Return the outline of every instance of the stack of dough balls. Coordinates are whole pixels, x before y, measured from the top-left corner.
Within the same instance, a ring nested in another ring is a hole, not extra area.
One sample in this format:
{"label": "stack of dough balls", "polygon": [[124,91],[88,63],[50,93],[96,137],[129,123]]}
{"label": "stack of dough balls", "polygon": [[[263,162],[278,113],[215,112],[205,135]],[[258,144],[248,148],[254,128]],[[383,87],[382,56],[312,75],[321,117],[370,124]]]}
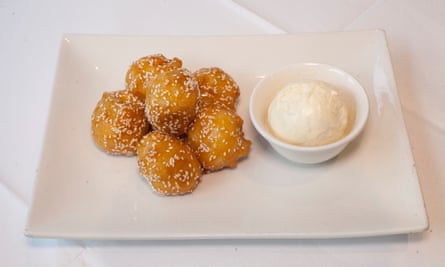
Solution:
{"label": "stack of dough balls", "polygon": [[126,86],[124,90],[103,93],[93,112],[91,120],[91,129],[94,142],[103,151],[113,155],[138,156],[138,166],[140,174],[147,179],[154,191],[162,195],[181,195],[192,192],[198,185],[204,173],[220,170],[226,167],[235,168],[239,160],[247,156],[250,150],[251,141],[245,139],[242,127],[244,122],[236,112],[236,106],[240,93],[239,87],[232,77],[217,67],[199,69],[193,73],[182,66],[182,60],[177,58],[169,59],[161,54],[155,54],[140,58],[132,63],[126,74]]}

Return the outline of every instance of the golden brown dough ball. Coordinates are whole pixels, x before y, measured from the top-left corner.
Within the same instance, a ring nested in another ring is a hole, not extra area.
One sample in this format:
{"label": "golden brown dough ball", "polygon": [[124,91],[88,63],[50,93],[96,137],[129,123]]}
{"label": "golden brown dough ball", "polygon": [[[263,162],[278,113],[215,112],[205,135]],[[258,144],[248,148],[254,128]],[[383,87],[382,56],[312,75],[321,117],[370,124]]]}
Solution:
{"label": "golden brown dough ball", "polygon": [[231,76],[221,69],[216,67],[209,68],[202,68],[198,70],[194,73],[194,77],[198,82],[201,94],[200,107],[203,108],[213,104],[217,105],[221,105],[233,110],[235,110],[235,106],[240,95],[240,88]]}
{"label": "golden brown dough ball", "polygon": [[140,93],[145,97],[146,91],[145,93],[144,83],[149,80],[153,78],[157,75],[163,72],[175,69],[182,67],[182,61],[176,57],[172,59],[167,59],[164,55],[160,54],[155,54],[140,58],[134,62],[132,64],[128,70],[126,76],[126,82],[128,90]]}
{"label": "golden brown dough ball", "polygon": [[158,75],[149,82],[147,84],[146,106],[146,115],[153,128],[176,136],[179,136],[185,133],[196,115],[199,97],[199,89],[196,81],[188,70],[181,68],[162,73]]}
{"label": "golden brown dough ball", "polygon": [[175,137],[159,131],[154,131],[144,136],[138,147],[138,165],[141,175],[148,179],[154,191],[164,195],[179,195],[192,192],[197,186],[200,180],[202,174],[201,165],[190,147]]}
{"label": "golden brown dough ball", "polygon": [[120,90],[122,91],[108,92],[103,93],[102,97],[94,109],[91,120],[91,127],[93,139],[97,146],[108,153],[116,155],[135,155],[139,140],[149,131],[149,124],[144,114],[145,104],[143,98],[126,90]]}
{"label": "golden brown dough ball", "polygon": [[243,120],[232,110],[221,107],[213,106],[200,110],[194,122],[188,132],[187,141],[190,146],[198,157],[204,169],[214,171],[226,167],[235,168],[238,160],[248,155],[250,149],[251,141],[245,139],[242,128]]}

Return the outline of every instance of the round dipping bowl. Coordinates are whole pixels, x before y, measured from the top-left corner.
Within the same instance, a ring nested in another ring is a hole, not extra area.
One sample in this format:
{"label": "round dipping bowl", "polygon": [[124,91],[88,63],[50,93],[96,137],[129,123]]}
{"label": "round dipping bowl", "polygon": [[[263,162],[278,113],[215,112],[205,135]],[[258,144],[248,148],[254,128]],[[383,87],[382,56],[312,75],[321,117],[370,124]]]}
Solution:
{"label": "round dipping bowl", "polygon": [[[369,104],[366,92],[356,79],[344,71],[330,65],[315,63],[299,63],[287,66],[267,76],[256,85],[250,97],[249,110],[250,119],[259,134],[267,140],[275,151],[285,158],[294,162],[309,164],[320,163],[329,160],[336,156],[352,141],[360,134],[364,127],[368,117]],[[347,105],[350,116],[349,132],[343,137],[335,142],[319,146],[300,146],[287,143],[275,137],[268,124],[267,117],[269,105],[280,90],[286,85],[301,80],[316,80],[325,82],[334,87],[340,94]]]}

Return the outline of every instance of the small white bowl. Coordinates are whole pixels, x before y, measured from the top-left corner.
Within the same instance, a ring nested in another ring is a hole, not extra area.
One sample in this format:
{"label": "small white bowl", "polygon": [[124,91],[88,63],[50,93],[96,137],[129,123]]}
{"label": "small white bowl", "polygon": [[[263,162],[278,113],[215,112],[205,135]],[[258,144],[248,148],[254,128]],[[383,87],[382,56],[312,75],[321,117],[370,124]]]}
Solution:
{"label": "small white bowl", "polygon": [[[250,97],[249,110],[250,117],[253,124],[257,131],[270,143],[274,150],[284,157],[294,162],[310,164],[319,163],[326,161],[336,156],[353,140],[360,134],[364,127],[368,117],[369,104],[367,96],[363,88],[356,79],[344,71],[330,65],[315,63],[298,63],[283,68],[267,76],[256,85]],[[323,81],[335,87],[344,98],[348,106],[349,111],[355,116],[351,118],[352,124],[349,133],[345,136],[336,142],[320,146],[299,146],[287,143],[275,137],[268,126],[267,115],[269,105],[280,89],[289,83],[298,81],[301,80],[316,80]]]}

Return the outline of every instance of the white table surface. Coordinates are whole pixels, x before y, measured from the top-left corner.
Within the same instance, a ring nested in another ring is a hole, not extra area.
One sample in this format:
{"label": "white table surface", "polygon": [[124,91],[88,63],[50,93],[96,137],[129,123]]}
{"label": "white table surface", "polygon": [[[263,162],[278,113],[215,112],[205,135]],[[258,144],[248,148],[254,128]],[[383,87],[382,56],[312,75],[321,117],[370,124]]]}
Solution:
{"label": "white table surface", "polygon": [[[0,108],[1,137],[0,142],[0,210],[3,215],[0,221],[0,266],[284,266],[445,266],[445,166],[443,162],[445,143],[445,1],[362,0],[310,1],[261,0],[175,1],[60,1],[0,0],[0,98],[3,102]],[[320,240],[212,240],[190,241],[76,241],[26,238],[23,234],[37,169],[47,117],[60,40],[63,33],[155,35],[226,35],[271,34],[359,30],[380,28],[386,31],[401,102],[430,222],[430,228],[424,233],[370,238]]]}

